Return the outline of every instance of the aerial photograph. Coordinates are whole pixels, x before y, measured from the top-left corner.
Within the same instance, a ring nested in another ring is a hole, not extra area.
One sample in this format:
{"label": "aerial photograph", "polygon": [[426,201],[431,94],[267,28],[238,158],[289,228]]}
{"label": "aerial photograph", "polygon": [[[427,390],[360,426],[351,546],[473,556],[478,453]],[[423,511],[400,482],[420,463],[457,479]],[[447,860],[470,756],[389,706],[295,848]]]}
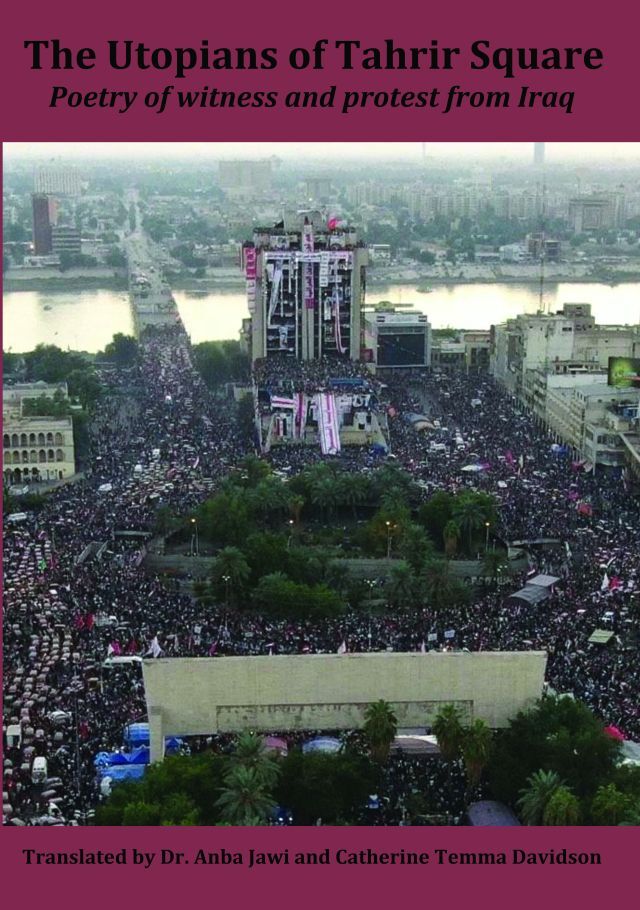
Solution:
{"label": "aerial photograph", "polygon": [[[638,826],[640,813],[640,143],[86,143],[5,143],[3,149],[3,825],[14,826]],[[552,862],[587,863],[591,855],[560,850]]]}

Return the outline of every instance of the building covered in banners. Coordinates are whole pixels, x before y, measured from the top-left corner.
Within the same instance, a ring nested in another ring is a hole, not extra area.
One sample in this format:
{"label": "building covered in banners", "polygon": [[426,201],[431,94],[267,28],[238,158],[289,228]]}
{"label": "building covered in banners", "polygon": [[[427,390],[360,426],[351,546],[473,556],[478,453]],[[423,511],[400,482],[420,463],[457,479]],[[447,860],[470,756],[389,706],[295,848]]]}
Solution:
{"label": "building covered in banners", "polygon": [[380,453],[388,451],[387,417],[384,408],[378,408],[378,398],[370,382],[365,377],[334,378],[316,388],[308,383],[303,391],[289,391],[265,387],[258,388],[256,413],[261,450],[268,453],[273,446],[294,444],[318,445],[324,455],[338,455],[344,445],[374,446]]}
{"label": "building covered in banners", "polygon": [[277,356],[306,361],[327,357],[359,360],[361,356],[366,267],[368,254],[365,245],[358,241],[356,230],[316,211],[286,212],[282,221],[270,228],[256,228],[252,242],[244,245],[243,254],[251,327],[249,335],[251,361]]}

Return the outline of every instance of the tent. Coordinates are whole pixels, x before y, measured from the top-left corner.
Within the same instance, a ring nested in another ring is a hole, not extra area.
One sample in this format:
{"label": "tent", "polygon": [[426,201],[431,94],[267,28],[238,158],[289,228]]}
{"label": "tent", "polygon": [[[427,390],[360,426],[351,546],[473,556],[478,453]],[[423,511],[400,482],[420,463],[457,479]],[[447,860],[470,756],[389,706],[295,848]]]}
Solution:
{"label": "tent", "polygon": [[265,750],[269,751],[273,751],[283,755],[288,755],[288,746],[286,741],[280,737],[268,736],[263,739]]}
{"label": "tent", "polygon": [[111,766],[100,769],[99,774],[102,779],[109,779],[114,782],[120,782],[128,780],[138,780],[142,778],[146,768],[146,764],[129,764],[122,766]]}
{"label": "tent", "polygon": [[471,804],[467,811],[467,817],[471,826],[520,826],[520,823],[510,808],[504,804],[493,800],[482,800]]}
{"label": "tent", "polygon": [[340,740],[330,737],[319,737],[308,741],[303,744],[302,749],[303,753],[315,752],[332,753],[336,753],[340,751],[342,747],[342,744]]}
{"label": "tent", "polygon": [[528,604],[532,606],[542,602],[550,596],[550,589],[537,585],[527,584],[523,588],[509,596],[507,599],[507,604]]}

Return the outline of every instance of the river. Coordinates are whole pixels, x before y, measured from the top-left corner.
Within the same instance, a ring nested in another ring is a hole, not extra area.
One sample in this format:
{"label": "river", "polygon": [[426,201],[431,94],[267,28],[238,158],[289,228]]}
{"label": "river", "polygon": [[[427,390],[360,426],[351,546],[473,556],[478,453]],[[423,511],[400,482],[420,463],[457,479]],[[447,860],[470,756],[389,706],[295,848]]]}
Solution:
{"label": "river", "polygon": [[[53,343],[60,347],[93,352],[103,349],[117,331],[130,335],[133,330],[129,301],[125,291],[88,290],[69,292],[20,291],[5,293],[3,301],[3,349],[18,352],[30,350],[40,343]],[[372,304],[382,300],[405,304],[412,303],[428,316],[434,329],[446,327],[484,329],[524,312],[535,312],[540,302],[536,285],[494,284],[461,284],[449,286],[437,286],[428,294],[418,293],[413,285],[393,285],[383,290],[369,289],[366,303]],[[242,319],[248,315],[245,295],[240,291],[198,292],[176,291],[174,295],[186,328],[194,343],[210,340],[237,338]],[[552,311],[561,307],[564,302],[591,302],[596,320],[604,324],[638,323],[640,319],[640,283],[613,285],[576,283],[549,285],[545,291],[545,306]]]}

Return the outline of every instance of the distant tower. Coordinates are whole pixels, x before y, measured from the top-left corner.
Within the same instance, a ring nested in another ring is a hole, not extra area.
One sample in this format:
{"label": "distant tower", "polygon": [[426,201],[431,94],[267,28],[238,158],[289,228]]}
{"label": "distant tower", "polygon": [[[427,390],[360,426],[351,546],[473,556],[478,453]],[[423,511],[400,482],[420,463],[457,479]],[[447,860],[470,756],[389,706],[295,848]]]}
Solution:
{"label": "distant tower", "polygon": [[50,209],[50,197],[44,194],[32,194],[33,232],[34,252],[36,256],[40,256],[50,254],[52,250],[52,239]]}
{"label": "distant tower", "polygon": [[534,145],[534,154],[533,161],[534,165],[540,167],[544,165],[545,155],[545,142],[535,142]]}

